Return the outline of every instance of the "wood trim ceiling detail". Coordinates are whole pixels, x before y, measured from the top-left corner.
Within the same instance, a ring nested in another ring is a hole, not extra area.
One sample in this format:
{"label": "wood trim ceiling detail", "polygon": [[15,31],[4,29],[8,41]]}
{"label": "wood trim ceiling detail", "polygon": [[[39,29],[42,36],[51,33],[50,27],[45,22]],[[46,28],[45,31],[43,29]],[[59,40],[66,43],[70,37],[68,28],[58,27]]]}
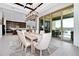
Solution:
{"label": "wood trim ceiling detail", "polygon": [[47,19],[50,20],[48,19],[52,19],[61,15],[61,11],[63,14],[64,15],[65,15],[73,12],[74,10],[73,5],[74,4],[70,5],[61,9],[57,10],[46,15],[40,17],[40,19],[45,19],[43,20]]}
{"label": "wood trim ceiling detail", "polygon": [[29,5],[33,5],[33,3],[27,3],[26,3],[25,7],[23,4],[19,3],[13,3],[15,4],[28,9],[31,10],[28,15],[30,14],[42,5],[44,3],[41,3],[33,9],[33,8],[26,6],[29,4]]}
{"label": "wood trim ceiling detail", "polygon": [[[15,4],[28,9],[33,10],[35,9],[32,8],[27,6],[27,2],[25,7],[23,4],[19,3],[13,3]],[[32,5],[31,3],[30,5]]]}

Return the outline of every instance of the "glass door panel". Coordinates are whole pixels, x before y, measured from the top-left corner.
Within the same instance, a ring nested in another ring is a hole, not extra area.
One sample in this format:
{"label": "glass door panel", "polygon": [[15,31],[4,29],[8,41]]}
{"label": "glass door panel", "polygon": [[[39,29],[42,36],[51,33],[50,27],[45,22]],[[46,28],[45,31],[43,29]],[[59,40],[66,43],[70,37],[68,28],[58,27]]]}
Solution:
{"label": "glass door panel", "polygon": [[39,32],[44,29],[42,27],[43,25],[43,19],[40,19],[39,22]]}
{"label": "glass door panel", "polygon": [[45,33],[51,32],[50,31],[50,21],[45,21],[44,24],[44,29]]}
{"label": "glass door panel", "polygon": [[57,37],[57,38],[61,36],[61,17],[56,17],[58,18],[54,18],[52,22],[52,37]]}
{"label": "glass door panel", "polygon": [[73,36],[74,24],[74,18],[73,17],[71,18],[63,19],[63,40],[70,42],[73,41],[73,37],[72,34]]}
{"label": "glass door panel", "polygon": [[74,26],[74,22],[73,13],[69,13],[71,14],[64,15],[63,18],[63,40],[67,41],[68,42],[72,42],[73,40],[73,36]]}

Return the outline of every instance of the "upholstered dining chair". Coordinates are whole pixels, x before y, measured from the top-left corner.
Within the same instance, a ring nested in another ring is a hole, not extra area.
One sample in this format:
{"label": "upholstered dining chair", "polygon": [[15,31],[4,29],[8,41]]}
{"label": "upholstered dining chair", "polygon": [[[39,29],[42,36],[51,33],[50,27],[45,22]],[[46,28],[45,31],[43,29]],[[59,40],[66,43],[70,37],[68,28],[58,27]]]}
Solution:
{"label": "upholstered dining chair", "polygon": [[22,45],[22,43],[20,37],[20,30],[17,30],[17,34],[19,39],[18,40],[20,45]]}
{"label": "upholstered dining chair", "polygon": [[25,30],[21,30],[23,35],[26,35],[24,34],[28,32]]}
{"label": "upholstered dining chair", "polygon": [[38,42],[32,42],[34,43],[34,47],[39,50],[40,50],[40,55],[42,55],[42,51],[46,49],[48,49],[48,51],[50,54],[49,50],[48,46],[49,48],[49,44],[51,40],[51,33],[46,33],[42,34],[42,37],[38,39],[42,39]]}
{"label": "upholstered dining chair", "polygon": [[19,36],[20,40],[22,43],[22,47],[23,49],[25,45],[25,51],[27,51],[27,47],[31,46],[31,41],[25,38],[25,35],[21,32],[23,31],[17,31],[19,32]]}

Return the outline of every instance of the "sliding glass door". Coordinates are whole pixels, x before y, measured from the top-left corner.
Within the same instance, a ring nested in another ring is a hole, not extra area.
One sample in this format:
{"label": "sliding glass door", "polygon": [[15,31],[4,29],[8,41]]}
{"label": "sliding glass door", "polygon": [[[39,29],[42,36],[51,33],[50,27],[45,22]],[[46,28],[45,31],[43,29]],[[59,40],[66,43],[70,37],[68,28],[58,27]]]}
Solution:
{"label": "sliding glass door", "polygon": [[44,16],[42,20],[41,18],[39,21],[39,32],[44,31],[42,32],[47,33],[51,32],[51,19],[47,18],[44,18]]}
{"label": "sliding glass door", "polygon": [[65,41],[72,42],[73,40],[74,27],[74,22],[73,13],[69,13],[71,14],[65,15],[63,17],[63,40]]}
{"label": "sliding glass door", "polygon": [[[73,32],[74,26],[74,19],[73,14],[74,10],[73,12],[74,8],[73,10],[73,5],[71,5],[67,7],[54,12],[47,15],[40,17],[44,20],[42,21],[40,21],[40,29],[45,31],[45,33],[50,32],[52,32],[52,38],[55,37],[55,38],[59,38],[60,40],[69,41],[67,42],[72,42],[73,40],[74,30]],[[51,20],[51,21],[50,22],[50,20]]]}
{"label": "sliding glass door", "polygon": [[54,37],[59,38],[61,34],[61,19],[60,18],[62,17],[57,17],[59,18],[54,18],[52,22],[52,37]]}
{"label": "sliding glass door", "polygon": [[45,21],[44,24],[44,29],[45,33],[51,32],[50,31],[50,21]]}
{"label": "sliding glass door", "polygon": [[65,41],[69,42],[73,42],[74,28],[74,22],[73,11],[73,9],[74,11],[73,6],[71,6],[69,7],[64,9],[60,11],[58,11],[52,14],[54,15],[51,17],[53,17],[52,22],[52,37],[61,38],[59,39]]}
{"label": "sliding glass door", "polygon": [[74,20],[73,13],[70,13],[62,16],[64,17],[61,19],[61,16],[59,17],[54,18],[52,21],[52,37],[59,38],[61,39],[59,40],[63,40],[68,42],[72,42],[73,40],[74,26]]}

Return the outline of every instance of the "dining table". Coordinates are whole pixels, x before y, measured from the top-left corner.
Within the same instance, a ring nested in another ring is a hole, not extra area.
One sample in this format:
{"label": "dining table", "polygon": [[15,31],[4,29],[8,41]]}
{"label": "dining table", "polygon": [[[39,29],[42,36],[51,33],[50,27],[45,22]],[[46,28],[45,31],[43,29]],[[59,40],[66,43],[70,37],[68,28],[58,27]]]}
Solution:
{"label": "dining table", "polygon": [[26,32],[25,34],[25,38],[26,37],[31,40],[31,53],[34,54],[35,52],[35,48],[33,42],[33,41],[37,41],[38,40],[37,36],[41,34],[39,34],[30,32]]}

